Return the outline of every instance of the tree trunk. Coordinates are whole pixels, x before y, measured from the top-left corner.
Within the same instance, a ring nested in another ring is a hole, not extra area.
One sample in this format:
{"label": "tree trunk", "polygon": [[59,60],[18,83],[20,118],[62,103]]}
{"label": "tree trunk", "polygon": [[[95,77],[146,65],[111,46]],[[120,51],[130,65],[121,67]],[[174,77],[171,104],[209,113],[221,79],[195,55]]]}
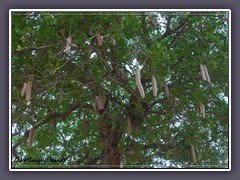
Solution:
{"label": "tree trunk", "polygon": [[118,168],[120,167],[121,157],[118,147],[118,144],[120,139],[120,135],[119,130],[118,131],[117,129],[112,132],[111,132],[109,136],[106,140],[107,145],[105,150],[104,161],[103,163],[106,168]]}
{"label": "tree trunk", "polygon": [[119,130],[117,129],[110,131],[110,126],[102,126],[100,130],[101,138],[102,142],[104,146],[104,153],[103,164],[103,168],[120,168],[121,156],[121,155],[118,148],[118,144],[121,136]]}

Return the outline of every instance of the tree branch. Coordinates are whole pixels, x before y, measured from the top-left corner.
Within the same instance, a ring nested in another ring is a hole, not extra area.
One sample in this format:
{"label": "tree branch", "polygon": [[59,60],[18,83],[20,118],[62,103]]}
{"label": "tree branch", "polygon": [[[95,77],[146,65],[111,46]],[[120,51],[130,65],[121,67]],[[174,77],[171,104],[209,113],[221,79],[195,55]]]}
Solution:
{"label": "tree branch", "polygon": [[166,30],[167,34],[170,30],[170,24],[172,17],[173,16],[169,15],[167,21]]}
{"label": "tree branch", "polygon": [[[91,105],[88,105],[80,106],[80,104],[77,104],[68,109],[65,113],[51,114],[43,121],[38,124],[32,127],[35,129],[36,129],[41,126],[53,120],[60,118],[66,119],[73,111],[81,107],[86,108],[92,108]],[[15,152],[16,151],[16,147],[18,147],[20,142],[28,138],[29,134],[30,130],[26,131],[20,141],[17,142],[12,148],[12,152]]]}
{"label": "tree branch", "polygon": [[62,42],[60,43],[49,45],[42,46],[38,47],[34,46],[30,46],[25,48],[20,49],[22,50],[16,51],[11,52],[14,54],[19,53],[26,50],[37,50],[44,49],[50,47],[56,46],[62,44]]}
{"label": "tree branch", "polygon": [[168,36],[177,32],[186,25],[187,22],[190,17],[189,15],[188,17],[181,20],[179,25],[173,29],[170,29],[170,28],[167,30],[165,32],[158,40],[159,41],[167,37]]}

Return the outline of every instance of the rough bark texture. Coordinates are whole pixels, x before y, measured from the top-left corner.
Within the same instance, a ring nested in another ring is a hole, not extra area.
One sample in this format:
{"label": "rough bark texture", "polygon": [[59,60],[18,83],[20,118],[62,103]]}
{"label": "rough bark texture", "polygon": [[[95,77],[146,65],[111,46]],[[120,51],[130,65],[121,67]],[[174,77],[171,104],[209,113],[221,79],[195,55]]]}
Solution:
{"label": "rough bark texture", "polygon": [[110,116],[109,118],[107,114],[102,121],[106,121],[100,126],[100,136],[101,142],[104,148],[103,164],[102,162],[102,164],[104,168],[119,168],[120,166],[121,159],[121,155],[118,148],[118,144],[121,136],[119,128],[112,130],[111,121]]}

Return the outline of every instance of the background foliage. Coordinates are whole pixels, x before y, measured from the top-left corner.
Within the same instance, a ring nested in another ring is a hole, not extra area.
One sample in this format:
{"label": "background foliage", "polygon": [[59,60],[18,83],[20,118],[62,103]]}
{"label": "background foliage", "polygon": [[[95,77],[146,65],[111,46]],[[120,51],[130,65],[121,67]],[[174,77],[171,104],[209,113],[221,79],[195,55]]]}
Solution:
{"label": "background foliage", "polygon": [[[12,12],[11,42],[12,54],[11,64],[12,76],[11,88],[12,126],[12,166],[19,168],[53,168],[104,167],[106,158],[114,150],[122,160],[125,168],[167,168],[171,167],[176,168],[228,168],[228,146],[229,120],[228,97],[229,93],[228,44],[228,12],[222,12]],[[146,97],[142,99],[138,91],[135,80],[136,62],[135,58],[142,68],[141,75]],[[24,83],[28,80],[30,75],[34,77],[32,89],[31,100],[27,102],[21,91]],[[101,93],[108,99],[103,113],[94,110],[94,100]],[[207,66],[212,82],[209,84],[201,79],[199,66],[202,62]],[[152,75],[156,77],[158,88],[158,96],[153,98],[151,79]],[[206,118],[199,117],[196,108],[200,103],[204,103],[206,110]],[[29,132],[33,127],[36,131],[33,147],[28,147],[28,138]],[[66,44],[66,40],[68,36],[72,37],[72,47],[70,52],[63,53]],[[195,165],[192,160],[190,144],[196,149],[197,161]],[[162,84],[165,80],[168,84],[170,96],[166,96]],[[95,36],[99,32],[103,40],[103,45],[99,46]],[[129,116],[132,126],[130,137],[127,132]],[[110,36],[116,40],[116,47],[111,46]],[[109,142],[110,137],[114,137],[115,146]],[[59,101],[61,89],[63,92],[63,100]],[[28,160],[30,159],[47,160],[47,162]],[[151,25],[151,19],[157,23]],[[118,133],[116,138],[113,133]]]}

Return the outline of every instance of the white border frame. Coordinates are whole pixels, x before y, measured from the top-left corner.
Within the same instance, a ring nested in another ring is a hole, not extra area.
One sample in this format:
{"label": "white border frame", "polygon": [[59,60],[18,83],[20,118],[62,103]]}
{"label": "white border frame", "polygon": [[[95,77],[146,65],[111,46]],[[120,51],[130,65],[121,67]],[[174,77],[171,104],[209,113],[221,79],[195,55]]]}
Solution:
{"label": "white border frame", "polygon": [[[10,9],[9,12],[9,171],[231,171],[231,10],[229,9]],[[11,27],[12,19],[12,12],[32,12],[30,11],[41,12],[52,11],[52,12],[56,11],[69,12],[69,11],[74,12],[80,12],[78,11],[88,12],[93,11],[91,12],[98,11],[111,12],[115,11],[124,12],[134,12],[132,11],[139,12],[145,11],[148,12],[163,11],[167,12],[168,11],[183,11],[181,12],[195,11],[216,12],[221,11],[228,12],[229,14],[229,30],[228,34],[229,40],[229,91],[229,97],[228,101],[229,107],[229,149],[228,147],[229,153],[229,168],[227,169],[12,169],[11,164],[12,166],[11,157],[12,159],[11,150],[12,146],[11,135],[11,100],[11,56],[12,52],[11,43],[11,39],[12,25]]]}

